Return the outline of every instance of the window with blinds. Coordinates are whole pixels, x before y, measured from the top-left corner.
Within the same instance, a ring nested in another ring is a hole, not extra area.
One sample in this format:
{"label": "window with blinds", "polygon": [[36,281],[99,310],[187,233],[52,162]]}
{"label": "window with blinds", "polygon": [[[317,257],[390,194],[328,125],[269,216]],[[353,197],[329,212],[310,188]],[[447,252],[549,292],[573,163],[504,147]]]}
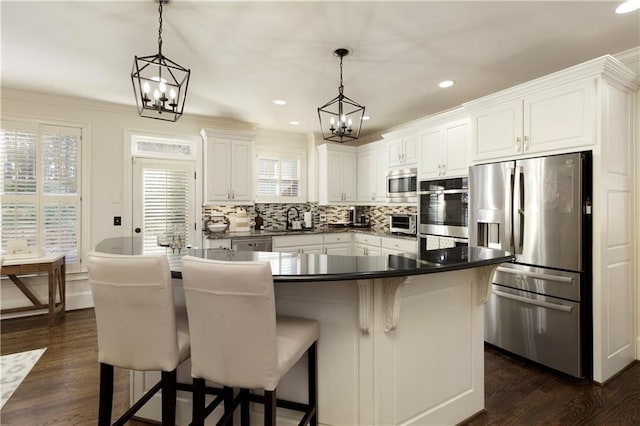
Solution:
{"label": "window with blinds", "polygon": [[294,153],[266,152],[257,152],[257,178],[256,201],[261,202],[280,202],[284,203],[293,202],[304,202],[302,178],[303,155]]}
{"label": "window with blinds", "polygon": [[65,253],[67,265],[79,264],[81,249],[81,178],[80,174],[81,156],[81,129],[71,127],[44,125],[3,121],[0,127],[0,158],[2,170],[2,176],[0,180],[1,216],[2,233],[1,238],[1,249],[5,251],[8,240],[18,239],[26,240],[30,247],[41,248],[49,253],[58,252]]}

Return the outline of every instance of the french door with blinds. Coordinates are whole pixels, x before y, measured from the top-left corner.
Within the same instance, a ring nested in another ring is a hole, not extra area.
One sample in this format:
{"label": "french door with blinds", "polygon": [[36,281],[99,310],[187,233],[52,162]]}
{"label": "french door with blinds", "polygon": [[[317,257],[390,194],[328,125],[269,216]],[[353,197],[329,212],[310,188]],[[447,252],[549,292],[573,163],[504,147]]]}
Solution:
{"label": "french door with blinds", "polygon": [[173,243],[177,246],[200,245],[196,242],[195,219],[195,165],[193,161],[182,161],[139,158],[133,158],[133,234],[142,236],[144,243],[143,249],[145,254],[164,253],[165,249],[157,243]]}

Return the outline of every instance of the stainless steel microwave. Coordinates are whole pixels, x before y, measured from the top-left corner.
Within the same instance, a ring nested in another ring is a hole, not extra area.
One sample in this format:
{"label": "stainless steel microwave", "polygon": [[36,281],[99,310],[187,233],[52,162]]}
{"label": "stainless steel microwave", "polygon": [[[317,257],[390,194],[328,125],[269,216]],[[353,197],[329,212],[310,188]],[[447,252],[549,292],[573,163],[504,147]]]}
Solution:
{"label": "stainless steel microwave", "polygon": [[388,171],[386,176],[387,202],[417,202],[417,168],[409,168],[407,169],[393,169]]}

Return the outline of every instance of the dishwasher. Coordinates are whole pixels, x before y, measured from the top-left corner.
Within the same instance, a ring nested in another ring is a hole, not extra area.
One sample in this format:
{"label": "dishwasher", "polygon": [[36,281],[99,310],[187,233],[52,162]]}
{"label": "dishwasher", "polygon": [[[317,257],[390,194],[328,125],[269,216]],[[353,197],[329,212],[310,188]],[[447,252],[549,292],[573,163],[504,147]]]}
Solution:
{"label": "dishwasher", "polygon": [[257,251],[272,252],[272,238],[266,238],[262,237],[260,238],[251,238],[235,239],[231,239],[231,249],[235,251]]}

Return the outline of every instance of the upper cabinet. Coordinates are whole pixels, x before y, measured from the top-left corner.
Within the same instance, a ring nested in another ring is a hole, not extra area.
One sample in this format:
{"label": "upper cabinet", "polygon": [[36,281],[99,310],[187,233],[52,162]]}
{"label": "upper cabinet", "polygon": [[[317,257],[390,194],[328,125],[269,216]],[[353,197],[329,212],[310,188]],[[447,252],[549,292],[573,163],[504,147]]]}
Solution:
{"label": "upper cabinet", "polygon": [[417,144],[417,138],[416,134],[411,134],[400,136],[393,136],[388,134],[382,136],[386,139],[388,139],[388,167],[395,167],[407,165],[416,165],[418,155]]}
{"label": "upper cabinet", "polygon": [[594,143],[595,92],[596,84],[595,78],[588,78],[575,82],[555,85],[549,84],[541,90],[523,90],[519,97],[516,89],[511,93],[502,93],[494,98],[490,96],[465,105],[471,114],[473,129],[473,160],[478,161],[538,153],[546,153],[587,146]]}
{"label": "upper cabinet", "polygon": [[420,140],[418,169],[420,179],[430,179],[444,177],[451,177],[466,176],[468,172],[467,148],[470,142],[469,119],[458,119],[444,124],[428,126],[420,133]]}
{"label": "upper cabinet", "polygon": [[239,202],[251,202],[253,198],[253,134],[207,129],[203,129],[201,133],[204,143],[205,165],[204,163],[205,179],[204,198],[206,203]]}
{"label": "upper cabinet", "polygon": [[326,143],[318,147],[318,173],[319,179],[318,186],[319,204],[328,204],[332,203],[337,204],[356,201],[356,148]]}
{"label": "upper cabinet", "polygon": [[377,204],[386,202],[386,173],[388,165],[387,162],[387,147],[384,141],[368,144],[358,147],[357,158],[357,199],[359,202]]}

